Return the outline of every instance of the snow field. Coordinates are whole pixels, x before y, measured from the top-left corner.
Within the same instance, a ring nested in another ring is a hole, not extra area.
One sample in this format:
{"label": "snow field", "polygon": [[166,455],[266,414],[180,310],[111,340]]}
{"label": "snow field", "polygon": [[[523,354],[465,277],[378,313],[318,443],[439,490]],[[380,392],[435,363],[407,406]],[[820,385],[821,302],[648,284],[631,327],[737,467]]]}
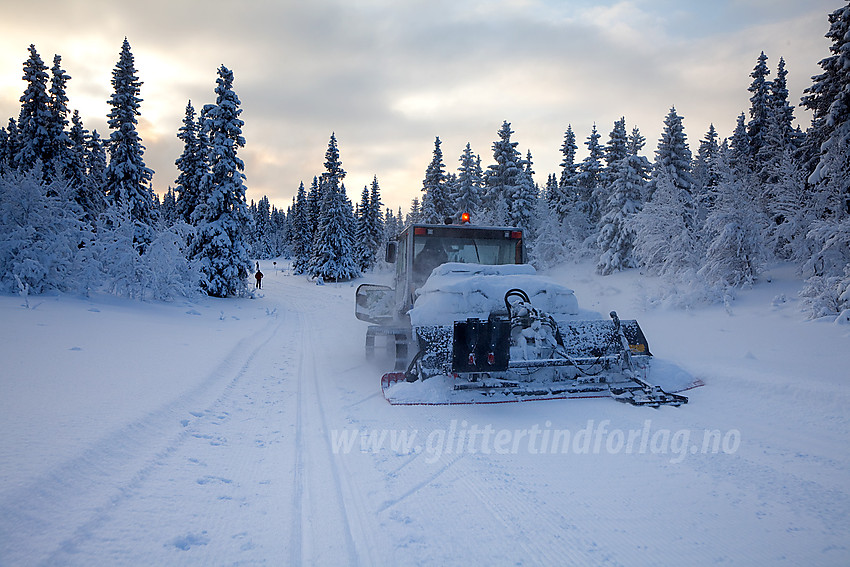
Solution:
{"label": "snow field", "polygon": [[[103,298],[80,300],[64,296],[31,298],[29,311],[18,297],[0,297],[2,316],[0,395],[0,565],[63,564],[168,565],[304,564],[325,565],[472,565],[845,564],[850,539],[846,438],[850,434],[847,327],[802,320],[794,300],[773,302],[779,294],[792,299],[800,284],[779,267],[772,281],[743,294],[729,307],[643,310],[647,283],[633,271],[599,279],[589,266],[564,266],[548,275],[575,291],[581,307],[638,319],[655,354],[687,369],[707,385],[687,392],[691,402],[683,407],[640,408],[602,399],[454,406],[390,406],[381,395],[379,377],[387,368],[363,359],[365,325],[353,317],[355,283],[317,285],[263,265],[264,287],[255,300],[204,300],[192,305],[135,303]],[[719,450],[701,451],[705,430],[720,432]]]}

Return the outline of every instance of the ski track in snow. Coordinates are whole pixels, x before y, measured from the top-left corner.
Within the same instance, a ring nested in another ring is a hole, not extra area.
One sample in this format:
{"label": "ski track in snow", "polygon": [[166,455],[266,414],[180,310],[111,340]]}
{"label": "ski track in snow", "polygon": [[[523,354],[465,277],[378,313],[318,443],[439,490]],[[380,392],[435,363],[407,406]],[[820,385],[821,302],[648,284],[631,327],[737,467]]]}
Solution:
{"label": "ski track in snow", "polygon": [[[641,409],[601,398],[479,406],[389,406],[380,394],[380,365],[365,362],[363,352],[364,325],[353,318],[354,285],[317,285],[265,269],[264,290],[257,302],[267,313],[225,353],[211,372],[199,376],[193,388],[89,444],[77,455],[21,484],[0,487],[0,565],[601,565],[730,564],[843,565],[850,550],[850,494],[846,486],[849,389],[822,372],[814,383],[800,382],[803,377],[751,359],[692,357],[688,364],[707,384],[688,393],[692,402],[680,408]],[[591,440],[601,452],[532,450],[527,432],[533,427],[571,432],[574,450],[578,432],[598,430],[604,424],[608,431],[690,432],[691,451],[605,451],[608,436]],[[502,453],[471,449],[470,426],[513,434],[513,450]],[[740,448],[728,454],[701,454],[697,449],[705,430],[740,431]],[[407,446],[371,445],[364,435],[390,431],[416,440]],[[353,434],[348,450],[341,449],[339,433]],[[613,278],[604,281],[613,290],[620,284]]]}

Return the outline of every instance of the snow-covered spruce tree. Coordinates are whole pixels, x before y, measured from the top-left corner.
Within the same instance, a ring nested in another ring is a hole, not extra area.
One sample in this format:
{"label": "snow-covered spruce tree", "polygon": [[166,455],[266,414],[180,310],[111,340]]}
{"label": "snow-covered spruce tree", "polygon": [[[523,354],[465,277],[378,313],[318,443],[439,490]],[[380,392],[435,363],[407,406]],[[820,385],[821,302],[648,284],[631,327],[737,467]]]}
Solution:
{"label": "snow-covered spruce tree", "polygon": [[78,111],[74,111],[71,121],[71,127],[68,135],[70,144],[67,162],[65,166],[64,176],[68,179],[71,186],[76,189],[76,200],[84,212],[85,218],[92,226],[96,218],[105,208],[106,204],[105,195],[103,191],[103,186],[93,183],[93,176],[88,173],[88,154],[91,135],[84,127]]}
{"label": "snow-covered spruce tree", "polygon": [[645,143],[645,139],[635,127],[630,138],[626,143],[625,155],[619,159],[610,163],[606,176],[611,193],[607,201],[601,221],[597,244],[600,250],[597,272],[603,276],[614,272],[638,266],[633,254],[635,237],[633,225],[633,220],[642,207],[642,196],[648,181],[649,164],[647,159],[639,154]]}
{"label": "snow-covered spruce tree", "polygon": [[717,159],[720,182],[717,189],[717,202],[706,220],[702,233],[708,244],[702,265],[698,273],[709,287],[719,292],[722,297],[730,295],[733,289],[752,285],[763,270],[765,263],[764,246],[762,235],[766,223],[764,217],[747,192],[729,162],[728,155],[722,155]]}
{"label": "snow-covered spruce tree", "polygon": [[353,239],[354,223],[352,207],[346,195],[342,180],[345,176],[335,136],[332,134],[325,156],[325,171],[321,177],[319,193],[323,199],[319,207],[321,212],[318,219],[318,225],[312,246],[312,253],[308,268],[309,276],[336,281],[349,279],[360,275],[353,255],[354,245]]}
{"label": "snow-covered spruce tree", "polygon": [[391,240],[398,234],[398,223],[397,218],[392,209],[387,207],[384,214],[385,238],[386,241]]}
{"label": "snow-covered spruce tree", "polygon": [[183,124],[179,130],[177,136],[183,143],[183,152],[175,162],[179,173],[175,182],[177,195],[176,207],[179,215],[185,222],[190,223],[194,211],[198,204],[200,182],[206,169],[204,156],[199,139],[199,127],[192,104],[190,100],[186,106]]}
{"label": "snow-covered spruce tree", "polygon": [[[609,136],[609,142],[602,149],[606,166],[599,173],[598,182],[591,197],[591,201],[598,210],[593,215],[596,220],[596,244],[600,246],[600,230],[608,223],[601,218],[612,209],[608,201],[613,191],[613,180],[615,175],[613,165],[626,158],[628,154],[628,136],[625,124],[625,118],[615,121]],[[605,241],[609,240],[612,235],[605,236]],[[605,247],[610,245],[606,242]]]}
{"label": "snow-covered spruce tree", "polygon": [[628,156],[628,134],[626,129],[625,118],[615,121],[613,128],[609,135],[609,140],[607,144],[603,149],[606,166],[606,170],[603,171],[602,178],[606,184],[610,182],[607,169],[611,168],[613,164],[620,161]]}
{"label": "snow-covered spruce tree", "polygon": [[695,203],[687,201],[689,195],[677,188],[667,173],[662,173],[655,178],[655,190],[651,199],[645,203],[642,211],[633,217],[635,237],[634,253],[648,274],[675,277],[679,272],[697,270],[697,235],[689,224],[690,213]]}
{"label": "snow-covered spruce tree", "polygon": [[277,227],[273,226],[271,215],[272,208],[268,198],[265,194],[255,205],[252,199],[251,207],[249,207],[250,213],[252,217],[252,229],[250,246],[253,258],[270,259],[276,255],[274,241]]}
{"label": "snow-covered spruce tree", "polygon": [[305,273],[310,257],[312,235],[309,230],[309,213],[307,199],[307,194],[303,182],[301,182],[295,198],[295,202],[291,211],[290,230],[292,237],[290,245],[291,245],[293,262],[293,271],[297,274]]}
{"label": "snow-covered spruce tree", "polygon": [[641,212],[635,216],[635,252],[642,265],[651,273],[674,277],[678,272],[695,271],[698,255],[695,211],[696,207],[690,168],[691,155],[687,145],[681,118],[673,108],[667,115],[663,132],[658,144],[650,183],[653,189]]}
{"label": "snow-covered spruce tree", "polygon": [[401,206],[399,206],[397,212],[395,219],[395,231],[392,235],[392,237],[398,236],[404,229],[407,224],[407,215],[404,215]]}
{"label": "snow-covered spruce tree", "polygon": [[[67,175],[67,171],[71,168],[71,142],[67,131],[69,110],[67,106],[68,100],[66,89],[67,81],[71,78],[61,67],[61,56],[57,54],[54,58],[51,70],[51,86],[49,91],[50,99],[49,103],[50,121],[48,125],[48,132],[49,141],[48,160],[51,171],[49,175],[54,178],[60,178]],[[72,179],[71,185],[76,191],[76,185]]]}
{"label": "snow-covered spruce tree", "polygon": [[[528,243],[530,261],[537,269],[542,270],[549,268],[565,261],[570,255],[569,241],[565,240],[564,235],[567,231],[563,224],[558,217],[558,213],[547,200],[542,198],[537,200],[537,210],[535,217],[539,227],[535,238]],[[557,186],[557,175],[552,174],[553,184]]]}
{"label": "snow-covered spruce tree", "polygon": [[405,219],[404,225],[408,225],[423,222],[420,202],[418,197],[414,197],[411,202],[410,209]]}
{"label": "snow-covered spruce tree", "polygon": [[287,212],[277,208],[276,206],[272,206],[270,217],[270,224],[273,237],[269,240],[272,246],[271,257],[282,256],[289,258],[293,257],[289,243],[290,240],[288,236],[292,230]]}
{"label": "snow-covered spruce tree", "polygon": [[[833,316],[839,314],[846,314],[850,308],[850,189],[850,117],[845,115],[843,122],[824,143],[826,149],[809,181],[816,180],[811,202],[815,207],[815,211],[822,211],[821,217],[812,223],[806,237],[814,252],[804,265],[805,271],[812,274],[801,293],[806,310],[811,317]],[[850,91],[846,102],[850,102]]]}
{"label": "snow-covered spruce tree", "polygon": [[[324,171],[321,176],[322,183],[319,184],[319,194],[322,195],[322,202],[324,202],[324,197],[322,190],[331,188],[338,189],[344,180],[346,173],[342,167],[337,140],[334,133],[331,134],[325,156]],[[323,210],[321,203],[317,210]]]}
{"label": "snow-covered spruce tree", "polygon": [[18,145],[13,160],[16,169],[23,171],[31,170],[39,161],[45,166],[42,170],[42,175],[49,176],[49,160],[51,144],[50,135],[51,127],[50,98],[47,90],[48,70],[33,44],[28,47],[30,55],[23,67],[24,72],[23,79],[28,85],[20,99],[21,109],[17,124],[18,133],[17,137]]}
{"label": "snow-covered spruce tree", "polygon": [[745,113],[741,113],[737,119],[736,126],[729,141],[730,159],[730,165],[741,174],[752,171],[753,162],[751,145],[749,135],[747,132]]}
{"label": "snow-covered spruce tree", "polygon": [[473,154],[470,143],[467,143],[459,159],[458,173],[454,193],[452,197],[455,220],[458,220],[457,216],[465,212],[470,214],[472,218],[477,218],[482,207],[483,175],[480,163],[480,157]]}
{"label": "snow-covered spruce tree", "polygon": [[801,292],[805,310],[811,318],[839,316],[837,320],[845,322],[850,318],[850,195],[847,191],[850,166],[850,121],[846,121],[834,131],[824,144],[828,146],[810,180],[817,175],[821,175],[811,202],[815,203],[819,210],[826,209],[827,213],[812,223],[805,238],[812,252],[804,265],[804,271],[811,274]]}
{"label": "snow-covered spruce tree", "polygon": [[830,28],[826,36],[833,42],[830,48],[832,56],[820,62],[825,74],[814,78],[813,97],[803,102],[816,111],[813,126],[822,130],[811,135],[823,141],[816,166],[808,181],[812,188],[811,205],[817,217],[806,237],[816,251],[804,268],[813,273],[802,293],[810,317],[846,313],[850,308],[850,215],[850,2],[829,15]]}
{"label": "snow-covered spruce tree", "polygon": [[765,144],[765,137],[770,118],[771,108],[770,94],[771,90],[771,81],[767,78],[769,74],[767,63],[768,58],[762,51],[750,76],[753,80],[748,90],[752,95],[750,99],[750,120],[747,126],[747,131],[750,142],[750,149],[755,171],[759,173],[761,169],[762,149]]}
{"label": "snow-covered spruce tree", "polygon": [[824,72],[812,77],[813,84],[804,90],[804,95],[801,100],[803,106],[812,111],[812,123],[805,136],[803,152],[804,163],[807,174],[811,174],[815,169],[820,159],[823,145],[836,127],[829,119],[832,103],[838,98],[842,88],[842,76],[846,71],[842,69],[841,47],[843,43],[843,35],[846,31],[847,23],[841,20],[845,17],[846,6],[833,11],[828,17],[830,27],[825,37],[831,40],[830,55],[819,62]]}
{"label": "snow-covered spruce tree", "polygon": [[447,185],[447,180],[440,139],[436,136],[432,159],[426,170],[422,188],[424,194],[422,199],[421,212],[424,222],[433,223],[441,223],[448,217],[454,216],[451,200]]}
{"label": "snow-covered spruce tree", "polygon": [[509,202],[515,195],[521,182],[521,178],[524,174],[525,162],[516,147],[519,143],[511,141],[512,131],[508,122],[504,121],[498,133],[499,138],[492,146],[495,163],[488,166],[484,175],[486,191],[484,199],[485,217],[491,224],[498,225],[509,223],[513,220]]}
{"label": "snow-covered spruce tree", "polygon": [[767,171],[768,181],[764,184],[766,194],[771,195],[766,206],[767,222],[766,242],[769,252],[779,259],[788,260],[796,257],[802,262],[809,257],[811,251],[804,244],[805,234],[812,221],[812,212],[808,206],[803,166],[796,159],[797,152],[792,147],[786,147],[779,160]]}
{"label": "snow-covered spruce tree", "polygon": [[353,211],[354,208],[352,202],[348,198],[345,191],[341,186],[346,173],[342,167],[338,145],[335,135],[332,133],[325,156],[325,172],[322,173],[318,183],[318,194],[321,198],[321,202],[316,205],[316,210],[317,220],[316,231],[318,231],[322,221],[321,216],[324,215],[325,195],[332,185],[336,187],[341,196],[346,208],[345,220],[349,232],[349,236],[353,238],[355,227],[355,221]]}
{"label": "snow-covered spruce tree", "polygon": [[787,78],[788,72],[785,68],[786,64],[784,58],[780,58],[775,78],[771,82],[771,88],[769,102],[769,112],[767,128],[765,135],[765,146],[767,150],[767,157],[762,161],[768,161],[775,164],[778,155],[782,153],[788,147],[794,147],[800,142],[793,126],[794,114],[794,106],[789,103],[788,99]]}
{"label": "snow-covered spruce tree", "polygon": [[370,248],[372,251],[372,260],[370,267],[374,266],[380,256],[379,253],[386,241],[384,219],[382,210],[383,204],[381,201],[380,188],[377,178],[377,176],[373,176],[373,180],[370,187],[367,215],[367,236]]}
{"label": "snow-covered spruce tree", "polygon": [[[576,162],[576,155],[577,149],[576,138],[571,126],[568,126],[561,149],[563,157],[560,164],[561,170],[557,186],[557,192],[553,191],[548,192],[550,205],[557,214],[564,243],[564,248],[569,250],[569,255],[575,258],[587,256],[591,253],[588,237],[593,230],[587,212],[587,203],[582,200],[582,194],[579,187],[579,166]],[[592,249],[595,250],[595,241]]]}
{"label": "snow-covered spruce tree", "polygon": [[787,181],[776,176],[784,174],[788,165],[788,158],[795,159],[802,141],[792,126],[794,107],[788,103],[787,76],[784,59],[780,59],[776,78],[771,82],[771,86],[767,122],[763,137],[763,144],[756,158],[759,169],[756,173],[761,188],[756,205],[768,214],[777,207],[775,202],[778,197],[775,191],[777,185]]}
{"label": "snow-covered spruce tree", "polygon": [[354,245],[351,233],[350,205],[346,200],[344,185],[338,185],[334,183],[328,183],[325,188],[322,208],[323,212],[319,227],[314,244],[313,256],[310,262],[309,271],[311,276],[327,281],[338,281],[351,279],[359,275],[358,267],[353,255]]}
{"label": "snow-covered spruce tree", "polygon": [[550,208],[554,210],[556,208],[559,196],[558,179],[557,174],[551,173],[546,177],[548,178],[544,187],[542,196],[546,201]]}
{"label": "snow-covered spruce tree", "polygon": [[690,231],[695,231],[697,227],[694,181],[691,170],[691,161],[692,155],[688,147],[681,116],[677,114],[674,106],[665,119],[665,125],[655,153],[655,159],[650,186],[650,196],[657,185],[657,180],[665,176],[683,196],[679,199],[684,208],[682,212],[683,220]]}
{"label": "snow-covered spruce tree", "polygon": [[8,133],[5,127],[0,127],[0,175],[1,175],[10,170],[7,157],[8,151]]}
{"label": "snow-covered spruce tree", "polygon": [[246,237],[251,221],[247,209],[243,172],[244,164],[237,154],[238,149],[245,146],[242,128],[240,101],[233,88],[233,73],[223,65],[218,70],[215,105],[206,105],[204,112],[204,128],[201,134],[208,140],[208,170],[202,178],[199,194],[201,198],[191,219],[196,231],[191,241],[190,257],[198,262],[203,275],[202,288],[208,295],[219,297],[245,294],[247,288],[246,279],[252,268]]}
{"label": "snow-covered spruce tree", "polygon": [[458,177],[456,173],[446,172],[445,189],[445,194],[449,203],[448,208],[452,213],[452,217],[459,217],[459,214],[453,206],[454,202],[454,197],[457,192]]}
{"label": "snow-covered spruce tree", "polygon": [[110,159],[105,173],[106,179],[106,192],[113,203],[125,204],[135,224],[134,241],[139,245],[138,250],[143,253],[145,245],[154,239],[154,229],[153,192],[150,186],[153,172],[145,166],[143,158],[144,147],[136,128],[141,99],[139,97],[141,82],[137,77],[129,42],[125,37],[119,58],[112,75],[112,84],[114,91],[108,102],[111,109],[108,115],[108,122],[111,132],[107,147]]}
{"label": "snow-covered spruce tree", "polygon": [[387,237],[387,241],[393,240],[405,229],[407,216],[403,211],[402,207],[400,205],[395,212],[388,206],[385,216],[385,233]]}
{"label": "snow-covered spruce tree", "polygon": [[646,143],[646,139],[641,133],[638,127],[634,126],[629,136],[628,141],[628,156],[636,158],[632,161],[637,172],[637,176],[646,182],[642,184],[644,189],[641,194],[642,201],[645,201],[646,187],[651,176],[652,165],[645,156],[640,155]]}
{"label": "snow-covered spruce tree", "polygon": [[555,201],[555,209],[561,219],[565,218],[576,203],[578,178],[578,166],[576,163],[576,156],[577,148],[575,135],[570,125],[568,125],[561,148],[561,152],[563,156],[562,160],[560,164],[561,172],[558,184],[559,191],[556,198],[550,199]]}
{"label": "snow-covered spruce tree", "polygon": [[537,224],[536,219],[539,190],[533,179],[532,158],[530,151],[528,151],[523,167],[517,178],[517,185],[505,188],[510,192],[506,193],[508,209],[508,225],[522,228],[525,232],[527,238],[532,239],[536,237]]}
{"label": "snow-covered spruce tree", "polygon": [[86,167],[88,174],[86,180],[86,193],[91,196],[91,201],[94,205],[92,212],[99,213],[106,209],[107,201],[107,196],[105,191],[106,185],[106,180],[107,160],[106,151],[97,130],[93,130],[87,140],[85,157]]}
{"label": "snow-covered spruce tree", "polygon": [[719,182],[719,174],[717,170],[717,157],[720,151],[717,132],[712,122],[704,138],[700,142],[698,151],[694,161],[692,170],[694,179],[699,222],[703,222],[716,201],[717,189]]}
{"label": "snow-covered spruce tree", "polygon": [[363,272],[370,268],[374,260],[374,256],[371,247],[369,246],[368,225],[369,191],[368,186],[364,186],[361,195],[361,199],[355,209],[355,229],[353,247],[353,257],[360,271]]}
{"label": "snow-covered spruce tree", "polygon": [[361,272],[371,269],[376,264],[379,250],[382,246],[384,241],[384,227],[383,214],[381,210],[380,192],[376,175],[370,187],[364,186],[360,201],[357,206],[355,214],[354,257]]}
{"label": "snow-covered spruce tree", "polygon": [[9,120],[8,127],[0,127],[0,176],[14,169],[13,158],[17,144],[15,139],[17,136],[17,128],[15,120],[10,118]]}
{"label": "snow-covered spruce tree", "polygon": [[178,221],[185,222],[180,216],[177,211],[177,196],[172,186],[169,186],[165,194],[163,195],[163,199],[159,209],[159,213],[160,221],[164,227],[169,227]]}
{"label": "snow-covered spruce tree", "polygon": [[589,153],[579,166],[579,171],[577,179],[578,195],[578,203],[587,217],[591,226],[596,226],[601,216],[601,207],[604,201],[600,202],[599,198],[605,193],[600,191],[600,186],[602,182],[604,147],[599,143],[600,135],[594,122],[591,133],[587,139],[586,143]]}
{"label": "snow-covered spruce tree", "polygon": [[322,187],[318,177],[314,175],[310,189],[307,194],[307,204],[306,213],[308,225],[307,225],[310,236],[310,246],[312,249],[312,242],[318,229],[321,212],[321,208],[323,200]]}
{"label": "snow-covered spruce tree", "polygon": [[[79,112],[75,110],[72,115],[71,122],[71,127],[67,133],[68,145],[68,150],[67,159],[64,165],[63,174],[73,185],[78,187],[84,185],[85,179],[87,175],[86,162],[86,158],[88,139],[90,135],[84,126],[81,118]],[[79,199],[81,206],[85,199]]]}

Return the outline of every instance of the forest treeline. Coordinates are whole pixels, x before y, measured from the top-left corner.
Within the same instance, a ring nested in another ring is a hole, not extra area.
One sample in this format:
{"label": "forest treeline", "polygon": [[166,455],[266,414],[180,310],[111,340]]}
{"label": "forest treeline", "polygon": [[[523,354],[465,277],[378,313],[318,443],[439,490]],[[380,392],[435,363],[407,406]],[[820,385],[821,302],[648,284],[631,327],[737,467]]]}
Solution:
{"label": "forest treeline", "polygon": [[202,292],[215,296],[244,295],[253,259],[290,256],[296,272],[328,280],[351,279],[380,264],[382,246],[409,222],[440,222],[468,211],[477,223],[523,227],[533,263],[544,268],[561,262],[593,259],[601,275],[635,267],[662,278],[667,290],[664,298],[683,303],[729,300],[739,288],[753,284],[771,262],[794,261],[805,281],[802,300],[810,317],[840,314],[850,306],[850,3],[828,15],[829,52],[799,103],[813,114],[806,130],[795,125],[783,58],[772,69],[767,55],[761,52],[749,77],[750,107],[738,116],[735,130],[723,138],[712,125],[692,152],[678,110],[670,108],[651,161],[646,155],[646,139],[623,118],[614,123],[605,143],[595,124],[584,142],[581,160],[576,132],[567,126],[560,148],[563,160],[542,186],[536,182],[531,151],[520,152],[509,122],[503,122],[492,145],[492,162],[487,166],[467,143],[453,167],[446,166],[440,137],[435,139],[432,161],[426,166],[422,187],[406,213],[383,207],[377,175],[355,203],[347,196],[338,140],[331,134],[322,172],[306,188],[303,181],[286,211],[271,205],[267,197],[246,203],[244,165],[237,155],[245,143],[232,71],[219,67],[214,102],[196,110],[190,100],[178,136],[185,148],[175,162],[180,175],[160,200],[154,192],[136,125],[140,113],[139,82],[128,40],[124,41],[112,78],[108,137],[86,130],[77,111],[70,112],[65,87],[69,79],[57,54],[48,69],[32,45],[25,66],[20,115],[0,130],[0,284],[7,292],[36,293],[51,289],[78,292],[100,289],[127,296],[165,299]]}

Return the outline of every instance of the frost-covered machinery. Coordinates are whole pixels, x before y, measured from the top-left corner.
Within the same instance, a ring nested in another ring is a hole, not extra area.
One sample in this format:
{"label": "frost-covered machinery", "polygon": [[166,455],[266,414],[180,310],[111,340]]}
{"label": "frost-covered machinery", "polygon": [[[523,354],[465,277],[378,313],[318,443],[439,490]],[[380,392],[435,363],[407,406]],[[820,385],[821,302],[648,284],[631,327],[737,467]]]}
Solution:
{"label": "frost-covered machinery", "polygon": [[408,227],[387,248],[387,261],[396,265],[394,286],[362,284],[356,292],[356,317],[370,323],[366,337],[366,356],[373,359],[381,350],[395,360],[395,370],[382,376],[382,388],[387,399],[394,404],[489,403],[493,402],[576,397],[610,397],[636,405],[684,404],[688,398],[676,393],[699,384],[686,373],[670,364],[653,359],[641,327],[633,320],[622,320],[612,311],[609,318],[579,308],[573,291],[539,274],[526,261],[521,229],[509,227],[416,224]]}

